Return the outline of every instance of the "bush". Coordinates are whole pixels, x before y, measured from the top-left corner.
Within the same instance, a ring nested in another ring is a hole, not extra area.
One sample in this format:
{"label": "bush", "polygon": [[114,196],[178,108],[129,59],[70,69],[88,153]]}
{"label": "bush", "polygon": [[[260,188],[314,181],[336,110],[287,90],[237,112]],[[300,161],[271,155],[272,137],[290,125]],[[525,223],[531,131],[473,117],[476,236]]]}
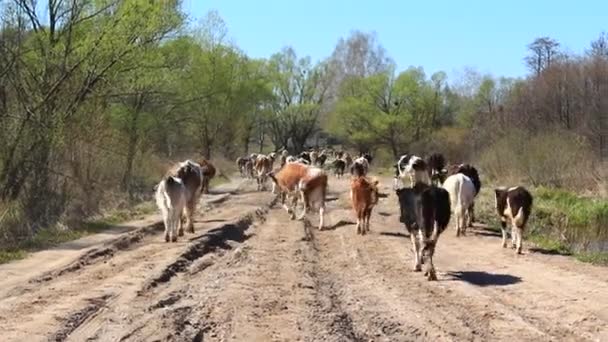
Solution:
{"label": "bush", "polygon": [[536,186],[543,186],[562,187],[579,191],[583,189],[592,189],[597,190],[598,183],[597,162],[592,153],[590,146],[580,139],[580,137],[570,133],[562,131],[540,134],[533,136],[520,131],[515,131],[499,140],[484,150],[479,159],[479,164],[486,177],[496,180],[502,184],[512,184],[527,183]]}
{"label": "bush", "polygon": [[438,152],[443,154],[449,163],[459,163],[469,161],[469,149],[467,147],[469,131],[465,128],[457,127],[444,127],[432,134],[428,139],[412,144],[412,152],[417,154],[426,156]]}

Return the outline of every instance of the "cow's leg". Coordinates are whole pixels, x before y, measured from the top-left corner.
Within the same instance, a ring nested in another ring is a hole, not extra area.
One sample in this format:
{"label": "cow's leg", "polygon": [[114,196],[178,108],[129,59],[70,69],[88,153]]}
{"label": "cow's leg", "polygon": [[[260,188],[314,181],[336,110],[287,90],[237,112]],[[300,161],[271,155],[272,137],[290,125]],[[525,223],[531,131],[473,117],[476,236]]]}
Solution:
{"label": "cow's leg", "polygon": [[324,203],[321,203],[319,209],[319,230],[323,230],[324,223],[324,219],[325,207]]}
{"label": "cow's leg", "polygon": [[194,233],[194,226],[193,222],[194,210],[196,205],[196,201],[193,200],[186,203],[186,231],[190,233]]}
{"label": "cow's leg", "polygon": [[501,216],[501,223],[502,241],[502,247],[505,248],[507,247],[507,231],[506,227],[507,225],[505,220]]}
{"label": "cow's leg", "polygon": [[466,236],[467,234],[466,230],[467,228],[467,209],[463,208],[461,208],[460,213],[460,234],[462,234],[462,236]]}
{"label": "cow's leg", "polygon": [[292,220],[296,219],[296,209],[297,205],[298,197],[297,193],[291,193],[287,196],[289,196],[288,201],[289,203],[288,212],[290,215],[290,219]]}
{"label": "cow's leg", "polygon": [[437,279],[436,271],[434,267],[433,261],[434,247],[431,247],[429,253],[428,260],[429,258],[428,263],[427,268],[428,266],[427,276],[427,280],[432,281],[436,281]]}
{"label": "cow's leg", "polygon": [[164,220],[163,218],[165,228],[164,235],[165,242],[169,242],[170,240],[170,235],[172,231],[171,220],[170,214],[168,212],[165,216],[164,214]]}
{"label": "cow's leg", "polygon": [[519,231],[515,228],[517,226],[514,224],[512,224],[511,233],[511,248],[516,248],[516,245]]}
{"label": "cow's leg", "polygon": [[421,271],[420,253],[419,249],[420,249],[417,233],[418,232],[412,231],[410,231],[410,238],[412,243],[412,247],[414,256],[414,271],[419,272],[417,271]]}
{"label": "cow's leg", "polygon": [[184,207],[180,213],[179,218],[180,223],[179,226],[178,232],[178,236],[183,236],[184,234],[184,226],[186,218],[186,206],[184,206]]}
{"label": "cow's leg", "polygon": [[367,208],[365,214],[365,226],[366,232],[369,232],[370,230],[370,223],[371,213],[372,209],[371,208]]}
{"label": "cow's leg", "polygon": [[[303,191],[299,190],[300,199],[303,203],[303,208],[302,212],[298,218],[298,220],[303,220],[308,210],[308,203],[305,195]],[[297,201],[297,196],[296,199]]]}
{"label": "cow's leg", "polygon": [[182,225],[180,223],[181,220],[180,215],[179,213],[175,213],[172,218],[171,231],[171,242],[176,242],[177,240],[178,230],[178,226]]}
{"label": "cow's leg", "polygon": [[522,243],[523,227],[520,227],[515,226],[511,229],[513,229],[517,231],[516,250],[517,255],[518,254],[522,254]]}
{"label": "cow's leg", "polygon": [[475,203],[473,202],[470,207],[469,210],[469,227],[473,227],[473,223],[475,222]]}
{"label": "cow's leg", "polygon": [[455,208],[454,212],[456,228],[456,237],[460,237],[461,230],[460,225],[461,227],[460,209],[459,208]]}

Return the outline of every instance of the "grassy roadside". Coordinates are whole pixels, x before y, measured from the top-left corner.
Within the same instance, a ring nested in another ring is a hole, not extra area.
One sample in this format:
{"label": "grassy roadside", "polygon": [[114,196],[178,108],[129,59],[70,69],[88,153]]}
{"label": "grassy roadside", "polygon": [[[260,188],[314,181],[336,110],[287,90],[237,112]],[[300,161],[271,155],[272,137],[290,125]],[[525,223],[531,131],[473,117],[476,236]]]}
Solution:
{"label": "grassy roadside", "polygon": [[[146,201],[138,204],[128,209],[114,210],[99,218],[85,221],[76,227],[69,228],[55,227],[40,230],[33,236],[20,241],[12,246],[0,246],[0,264],[25,258],[30,253],[54,247],[62,243],[79,239],[88,235],[100,233],[121,223],[140,218],[143,216],[153,213],[158,209],[153,201]],[[210,185],[212,188],[223,184],[229,182],[228,178],[217,176],[211,180]]]}
{"label": "grassy roadside", "polygon": [[156,209],[153,202],[143,202],[129,209],[115,210],[100,218],[91,220],[85,221],[76,227],[68,229],[59,227],[48,228],[40,230],[33,236],[20,241],[12,246],[0,246],[0,264],[25,258],[30,253],[54,247],[62,243],[75,240],[89,235],[99,233],[112,227],[119,223],[139,218],[145,215],[153,213]]}
{"label": "grassy roadside", "polygon": [[[597,265],[608,266],[608,251],[599,251],[591,246],[599,241],[608,241],[608,201],[597,198],[582,197],[563,190],[539,187],[530,189],[534,197],[534,205],[530,221],[526,231],[525,241],[534,245],[536,251],[546,254],[554,254],[571,256],[580,261]],[[479,221],[487,223],[490,230],[500,233],[500,223],[494,208],[493,185],[484,186],[476,202],[476,213]]]}

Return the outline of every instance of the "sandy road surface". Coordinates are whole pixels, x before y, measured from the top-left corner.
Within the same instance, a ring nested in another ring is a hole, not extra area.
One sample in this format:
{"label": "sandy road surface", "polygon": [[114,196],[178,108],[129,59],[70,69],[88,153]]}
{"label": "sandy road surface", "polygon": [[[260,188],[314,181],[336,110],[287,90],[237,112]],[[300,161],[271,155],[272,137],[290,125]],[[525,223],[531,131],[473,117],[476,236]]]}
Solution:
{"label": "sandy road surface", "polygon": [[[311,214],[308,221],[289,221],[286,213],[277,206],[270,208],[272,194],[253,192],[254,184],[236,181],[223,189],[227,193],[203,197],[205,207],[195,223],[196,232],[173,244],[164,243],[157,215],[112,231],[35,254],[25,260],[0,266],[0,340],[6,341],[297,341],[608,341],[608,269],[580,263],[570,258],[532,253],[516,256],[513,251],[500,248],[500,238],[480,229],[466,237],[457,239],[452,226],[440,237],[435,260],[439,281],[430,283],[419,273],[411,272],[411,246],[398,220],[396,198],[392,195],[381,199],[373,214],[370,236],[356,236],[351,212],[347,205],[348,181],[331,178],[327,231],[315,230],[316,216]],[[390,193],[391,180],[385,180],[383,192]]]}

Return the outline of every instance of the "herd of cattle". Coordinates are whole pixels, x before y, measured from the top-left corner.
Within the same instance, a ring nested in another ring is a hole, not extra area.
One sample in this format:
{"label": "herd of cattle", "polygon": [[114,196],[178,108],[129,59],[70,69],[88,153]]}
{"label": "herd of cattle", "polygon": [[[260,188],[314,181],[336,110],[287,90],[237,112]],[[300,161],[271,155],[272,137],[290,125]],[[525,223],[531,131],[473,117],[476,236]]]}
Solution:
{"label": "herd of cattle", "polygon": [[[402,155],[395,163],[394,188],[400,208],[400,220],[408,231],[412,243],[415,271],[422,271],[422,265],[426,264],[425,276],[430,280],[437,280],[432,259],[439,236],[446,228],[452,216],[455,223],[457,237],[464,236],[475,220],[474,209],[475,200],[481,189],[481,182],[477,168],[468,164],[448,165],[443,155],[437,153],[424,158],[409,154]],[[356,216],[356,234],[365,235],[369,230],[371,213],[379,198],[379,180],[367,177],[373,158],[367,153],[354,158],[347,152],[311,150],[292,156],[286,151],[250,155],[238,158],[236,164],[242,177],[256,180],[258,192],[267,190],[268,179],[272,181],[272,192],[278,196],[283,207],[292,219],[302,220],[310,209],[318,210],[320,231],[324,226],[325,204],[328,186],[328,175],[325,169],[330,168],[338,179],[344,176],[345,170],[349,170],[351,175],[350,200]],[[201,194],[208,192],[210,179],[214,177],[216,170],[210,162],[204,159],[199,162],[187,160],[172,167],[156,187],[156,202],[163,216],[165,228],[165,242],[176,242],[178,236],[182,236],[184,224],[187,232],[194,233],[192,220]],[[521,254],[523,231],[530,216],[533,201],[531,193],[521,186],[494,188],[495,208],[500,218],[502,234],[502,246],[507,248],[507,223],[511,224],[512,247]],[[302,207],[298,215],[298,205]]]}

